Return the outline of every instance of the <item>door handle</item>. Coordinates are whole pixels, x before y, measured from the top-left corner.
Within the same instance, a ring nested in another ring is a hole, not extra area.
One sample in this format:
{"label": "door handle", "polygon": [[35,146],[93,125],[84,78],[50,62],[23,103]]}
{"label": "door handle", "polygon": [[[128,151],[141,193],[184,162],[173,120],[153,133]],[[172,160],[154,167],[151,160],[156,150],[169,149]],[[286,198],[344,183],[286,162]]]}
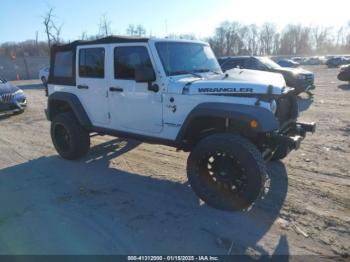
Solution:
{"label": "door handle", "polygon": [[152,91],[156,93],[159,92],[159,86],[156,84],[151,85],[153,84],[149,84],[148,89],[150,91]]}
{"label": "door handle", "polygon": [[78,85],[77,88],[80,89],[88,89],[90,88],[86,85]]}
{"label": "door handle", "polygon": [[123,92],[123,88],[117,87],[111,87],[110,86],[109,91],[114,92]]}

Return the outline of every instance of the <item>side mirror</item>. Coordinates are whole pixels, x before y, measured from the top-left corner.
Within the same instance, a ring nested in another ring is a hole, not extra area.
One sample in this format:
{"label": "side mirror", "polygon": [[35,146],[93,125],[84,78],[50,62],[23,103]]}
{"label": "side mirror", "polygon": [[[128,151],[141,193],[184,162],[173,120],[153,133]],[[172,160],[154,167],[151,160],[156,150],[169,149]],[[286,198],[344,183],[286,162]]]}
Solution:
{"label": "side mirror", "polygon": [[156,79],[154,71],[152,67],[139,67],[135,68],[135,78],[136,82],[141,83],[150,83],[155,81]]}

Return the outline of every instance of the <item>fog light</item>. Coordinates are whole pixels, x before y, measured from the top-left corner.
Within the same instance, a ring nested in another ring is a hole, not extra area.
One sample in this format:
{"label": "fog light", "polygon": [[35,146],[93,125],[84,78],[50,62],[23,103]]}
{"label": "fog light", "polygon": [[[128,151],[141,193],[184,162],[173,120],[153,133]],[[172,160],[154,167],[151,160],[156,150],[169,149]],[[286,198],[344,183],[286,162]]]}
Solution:
{"label": "fog light", "polygon": [[252,120],[250,123],[250,127],[254,129],[256,129],[258,126],[258,122],[256,120]]}

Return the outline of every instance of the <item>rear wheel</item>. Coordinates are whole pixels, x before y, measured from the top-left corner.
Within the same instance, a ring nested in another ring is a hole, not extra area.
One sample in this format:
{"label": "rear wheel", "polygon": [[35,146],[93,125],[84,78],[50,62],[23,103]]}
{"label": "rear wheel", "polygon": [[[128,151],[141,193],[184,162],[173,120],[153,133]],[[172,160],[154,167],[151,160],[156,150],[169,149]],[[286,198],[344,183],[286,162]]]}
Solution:
{"label": "rear wheel", "polygon": [[258,149],[251,143],[247,140],[237,135],[229,134],[215,134],[203,139],[198,144],[191,153],[188,159],[187,166],[187,173],[189,182],[197,196],[209,205],[216,208],[226,210],[244,210],[251,206],[258,197],[264,188],[266,173],[265,163]]}
{"label": "rear wheel", "polygon": [[54,145],[56,149],[60,156],[66,159],[71,160],[77,159],[83,156],[89,151],[90,145],[90,139],[89,132],[81,126],[73,114],[69,112],[65,112],[57,115],[53,120],[51,124],[51,137]]}
{"label": "rear wheel", "polygon": [[42,82],[45,87],[47,83],[47,82],[46,78],[43,76],[41,79]]}

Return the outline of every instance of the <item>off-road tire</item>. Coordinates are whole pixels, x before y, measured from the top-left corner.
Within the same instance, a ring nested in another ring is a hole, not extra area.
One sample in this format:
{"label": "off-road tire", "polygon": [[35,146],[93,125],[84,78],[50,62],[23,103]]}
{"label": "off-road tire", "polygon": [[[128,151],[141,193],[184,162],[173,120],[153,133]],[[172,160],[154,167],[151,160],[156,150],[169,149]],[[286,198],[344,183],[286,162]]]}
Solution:
{"label": "off-road tire", "polygon": [[53,121],[51,123],[51,137],[55,148],[61,157],[65,159],[72,160],[78,159],[85,155],[89,151],[90,145],[90,139],[89,132],[81,126],[74,115],[70,111],[65,113],[61,113],[54,117]]}
{"label": "off-road tire", "polygon": [[[221,134],[215,134],[207,137],[200,141],[190,154],[187,161],[187,174],[190,185],[199,198],[209,205],[215,208],[229,211],[238,210],[246,210],[259,198],[264,189],[266,176],[266,166],[262,156],[258,149],[250,142],[246,139],[238,135],[226,133]],[[225,170],[221,171],[223,164],[225,164]]]}
{"label": "off-road tire", "polygon": [[270,160],[271,161],[276,161],[284,159],[286,156],[287,158],[288,153],[287,151],[277,148],[275,152],[273,154]]}

